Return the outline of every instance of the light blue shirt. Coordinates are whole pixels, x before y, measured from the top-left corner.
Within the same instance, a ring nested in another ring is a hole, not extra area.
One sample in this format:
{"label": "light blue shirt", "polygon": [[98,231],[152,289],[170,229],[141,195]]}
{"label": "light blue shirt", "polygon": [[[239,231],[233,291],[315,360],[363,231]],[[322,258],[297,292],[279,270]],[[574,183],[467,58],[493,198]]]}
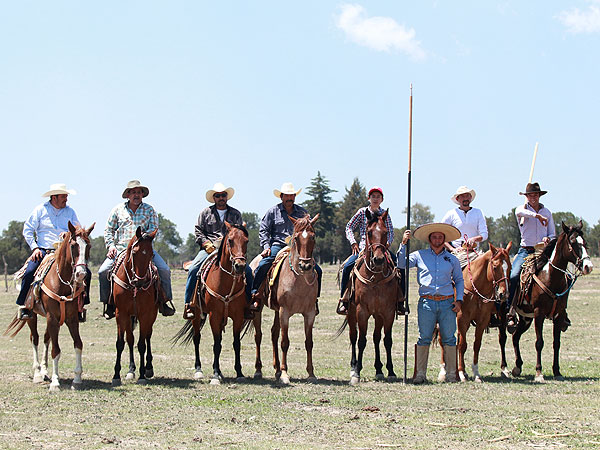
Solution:
{"label": "light blue shirt", "polygon": [[35,208],[24,224],[23,231],[23,235],[27,243],[32,250],[38,248],[49,249],[53,248],[53,244],[60,241],[60,234],[69,231],[68,226],[69,221],[74,225],[81,225],[74,210],[68,206],[64,208],[58,209],[53,206],[48,201]]}
{"label": "light blue shirt", "polygon": [[[456,288],[456,301],[462,301],[464,292],[464,283],[462,271],[458,259],[453,255],[444,249],[443,251],[437,254],[430,248],[409,253],[409,267],[417,267],[417,279],[419,286],[419,294],[421,297],[425,295],[434,295],[441,296],[454,295],[454,288]],[[397,268],[404,269],[406,265],[406,247],[401,243],[397,255]]]}

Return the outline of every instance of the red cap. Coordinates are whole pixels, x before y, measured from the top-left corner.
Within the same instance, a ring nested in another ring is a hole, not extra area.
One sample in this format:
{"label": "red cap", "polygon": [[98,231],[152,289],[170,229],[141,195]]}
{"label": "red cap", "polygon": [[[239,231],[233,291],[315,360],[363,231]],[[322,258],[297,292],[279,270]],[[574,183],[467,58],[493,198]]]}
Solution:
{"label": "red cap", "polygon": [[368,196],[370,196],[374,191],[379,192],[382,196],[382,197],[384,196],[382,188],[377,186],[373,186],[368,192]]}

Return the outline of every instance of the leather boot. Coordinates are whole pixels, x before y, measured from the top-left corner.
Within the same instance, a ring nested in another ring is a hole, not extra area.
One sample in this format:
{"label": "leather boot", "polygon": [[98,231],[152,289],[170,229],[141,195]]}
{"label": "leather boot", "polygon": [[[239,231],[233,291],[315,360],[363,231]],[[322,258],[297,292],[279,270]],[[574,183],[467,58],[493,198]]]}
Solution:
{"label": "leather boot", "polygon": [[457,350],[455,346],[444,345],[444,358],[446,373],[446,382],[457,382]]}
{"label": "leather boot", "polygon": [[106,303],[105,302],[104,307],[103,315],[105,319],[109,320],[115,317],[115,305],[112,303]]}
{"label": "leather boot", "polygon": [[416,370],[416,374],[413,380],[413,384],[421,384],[428,381],[426,377],[428,360],[429,349],[429,345],[423,346],[417,345],[415,366]]}
{"label": "leather boot", "polygon": [[18,308],[17,317],[21,320],[27,320],[32,318],[33,314],[31,310],[19,305]]}
{"label": "leather boot", "polygon": [[158,307],[161,314],[166,317],[174,315],[176,311],[174,306],[170,300],[167,300],[167,301],[159,303]]}

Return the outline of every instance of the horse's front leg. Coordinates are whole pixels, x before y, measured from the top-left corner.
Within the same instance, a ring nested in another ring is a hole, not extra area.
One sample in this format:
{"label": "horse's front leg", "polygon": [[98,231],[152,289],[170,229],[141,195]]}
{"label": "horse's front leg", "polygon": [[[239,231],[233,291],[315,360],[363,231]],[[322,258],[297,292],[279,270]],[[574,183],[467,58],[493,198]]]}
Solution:
{"label": "horse's front leg", "polygon": [[506,317],[506,303],[502,303],[500,310],[500,316],[501,324],[498,328],[498,338],[501,354],[501,378],[510,378],[510,371],[507,369],[506,352],[505,350],[507,338],[506,325],[507,320]]}
{"label": "horse's front leg", "polygon": [[357,310],[358,314],[357,316],[358,328],[358,354],[356,366],[357,375],[357,379],[351,378],[351,384],[357,384],[360,380],[360,373],[362,369],[363,365],[363,357],[364,351],[366,347],[368,326],[368,320],[369,316],[361,310]]}
{"label": "horse's front leg", "polygon": [[44,343],[42,359],[41,363],[40,374],[46,382],[50,379],[48,376],[48,368],[50,348],[50,344],[51,340],[50,335],[47,328],[44,335]]}
{"label": "horse's front leg", "polygon": [[523,362],[521,355],[520,348],[520,339],[523,334],[530,326],[532,322],[532,319],[520,316],[517,324],[517,328],[514,333],[512,338],[515,355],[515,366],[512,370],[512,375],[516,377],[521,375]]}
{"label": "horse's front leg", "polygon": [[136,368],[134,350],[134,345],[135,339],[133,331],[133,323],[134,319],[128,317],[124,319],[127,323],[122,327],[125,331],[125,336],[127,343],[129,351],[129,367],[128,372],[126,375],[126,380],[133,380],[135,377]]}
{"label": "horse's front leg", "polygon": [[145,374],[145,378],[149,379],[153,378],[154,374],[153,367],[153,357],[151,347],[151,343],[152,329],[146,337],[146,355]]}
{"label": "horse's front leg", "polygon": [[376,380],[384,380],[384,375],[382,369],[383,365],[381,361],[380,349],[381,333],[383,326],[383,320],[379,315],[375,315],[375,324],[373,332],[373,340],[375,360],[374,363],[374,367],[376,371],[376,375],[375,376]]}
{"label": "horse's front leg", "polygon": [[306,368],[308,375],[308,381],[313,382],[317,380],[314,374],[313,359],[312,355],[313,347],[313,329],[315,317],[315,313],[313,309],[313,311],[304,314],[305,347],[307,358],[307,363]]}
{"label": "horse's front leg", "polygon": [[257,311],[254,315],[253,324],[255,331],[255,336],[254,336],[256,351],[255,364],[255,368],[254,379],[262,379],[262,369],[261,352],[262,332],[261,323],[262,315],[262,311]]}
{"label": "horse's front leg", "polygon": [[211,379],[210,384],[215,385],[219,385],[223,381],[223,377],[220,368],[220,355],[222,348],[222,315],[217,318],[217,314],[210,313],[210,323],[213,336],[213,375]]}
{"label": "horse's front leg", "polygon": [[[478,369],[478,363],[479,355],[482,343],[483,334],[489,323],[490,315],[487,315],[487,319],[483,319],[482,321],[478,322],[475,330],[475,334],[473,346],[473,363],[472,367],[473,373],[473,378],[475,382],[481,383],[482,379]],[[464,358],[464,352],[463,355]]]}
{"label": "horse's front leg", "polygon": [[560,371],[559,362],[560,341],[561,339],[562,327],[566,313],[566,311],[553,320],[553,348],[554,352],[553,357],[553,371],[554,379],[560,381],[565,380]]}
{"label": "horse's front leg", "polygon": [[114,373],[113,378],[111,383],[113,387],[121,385],[121,380],[120,376],[121,368],[121,359],[122,353],[124,349],[125,343],[125,331],[120,325],[117,320],[117,329],[116,352],[116,359],[114,369]]}
{"label": "horse's front leg", "polygon": [[275,375],[276,379],[279,379],[281,375],[281,366],[279,356],[278,345],[280,330],[280,323],[279,312],[277,309],[274,313],[274,320],[273,324],[271,328],[271,335],[273,354],[273,366],[275,370]]}
{"label": "horse's front leg", "polygon": [[243,305],[241,309],[240,307],[239,317],[236,317],[233,321],[233,341],[234,357],[235,359],[234,364],[234,368],[236,372],[237,381],[239,382],[245,380],[242,370],[241,357],[241,331],[243,327],[244,322],[243,315]]}
{"label": "horse's front leg", "polygon": [[[470,326],[470,316],[461,312],[457,316],[458,344],[458,372],[460,381],[464,382],[468,380],[468,376],[465,365],[465,355],[467,348],[467,340],[466,338],[468,330]],[[478,323],[476,327],[480,327]],[[443,346],[441,346],[442,350],[443,352]],[[475,369],[472,370],[475,372]],[[474,360],[475,362],[475,355]]]}
{"label": "horse's front leg", "polygon": [[59,325],[57,320],[55,320],[48,312],[47,317],[47,331],[49,334],[52,345],[51,353],[53,364],[51,380],[49,388],[50,392],[56,392],[60,390],[59,371],[59,362],[61,354],[61,351],[58,340],[59,330]]}
{"label": "horse's front leg", "polygon": [[35,383],[40,383],[44,381],[44,378],[41,374],[41,367],[39,355],[39,334],[37,330],[37,314],[34,314],[32,318],[27,320],[27,323],[30,329],[30,341],[32,345],[33,359],[33,372],[34,370],[33,381]]}
{"label": "horse's front leg", "polygon": [[[356,307],[351,304],[348,311],[347,320],[349,332],[349,336],[351,347],[351,365],[350,380],[351,384],[355,384],[359,382],[359,378],[360,376],[357,370],[357,354],[356,347],[358,334],[357,329],[356,311]],[[353,378],[355,380],[353,383]]]}
{"label": "horse's front leg", "polygon": [[279,308],[279,313],[281,332],[281,349],[282,353],[281,360],[281,372],[280,381],[284,384],[290,384],[290,379],[288,374],[287,355],[290,345],[289,336],[289,313],[282,308]]}
{"label": "horse's front leg", "polygon": [[204,378],[204,375],[201,366],[199,347],[201,339],[201,328],[205,319],[201,319],[198,313],[192,322],[193,330],[194,335],[193,336],[194,349],[195,359],[195,368],[194,379],[198,380]]}
{"label": "horse's front leg", "polygon": [[534,380],[536,382],[543,382],[544,378],[542,372],[542,352],[544,344],[543,335],[543,325],[545,318],[543,314],[539,313],[534,317],[535,330],[536,334],[536,339],[535,346],[537,355],[536,360],[536,374]]}
{"label": "horse's front leg", "polygon": [[75,358],[75,362],[74,377],[72,384],[72,389],[80,389],[82,384],[82,354],[83,344],[80,336],[79,329],[79,324],[77,315],[76,313],[71,321],[70,319],[67,323],[68,328],[74,343]]}

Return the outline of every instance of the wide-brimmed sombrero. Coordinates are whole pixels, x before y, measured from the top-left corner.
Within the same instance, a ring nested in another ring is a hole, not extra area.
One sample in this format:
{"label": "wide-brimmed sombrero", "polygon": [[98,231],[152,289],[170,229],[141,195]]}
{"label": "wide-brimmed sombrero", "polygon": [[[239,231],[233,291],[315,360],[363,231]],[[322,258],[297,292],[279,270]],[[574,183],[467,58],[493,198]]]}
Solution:
{"label": "wide-brimmed sombrero", "polygon": [[234,195],[235,191],[232,187],[226,187],[222,182],[217,182],[212,188],[207,191],[205,196],[208,202],[213,203],[215,202],[213,195],[216,193],[224,192],[227,193],[227,200],[231,200]]}
{"label": "wide-brimmed sombrero", "polygon": [[72,195],[76,194],[76,191],[72,189],[67,189],[66,185],[64,184],[54,184],[50,185],[50,190],[43,194],[42,197],[49,197],[53,195],[59,195],[63,194]]}
{"label": "wide-brimmed sombrero", "polygon": [[451,225],[444,223],[430,223],[421,226],[416,229],[413,234],[416,238],[420,240],[425,242],[429,242],[429,234],[436,232],[440,232],[444,234],[446,242],[450,242],[460,238],[461,234],[459,230],[455,227]]}
{"label": "wide-brimmed sombrero", "polygon": [[282,194],[296,195],[300,193],[302,189],[302,188],[296,190],[291,182],[285,182],[287,183],[283,183],[280,190],[276,189],[273,190],[274,195],[278,198],[280,198]]}

